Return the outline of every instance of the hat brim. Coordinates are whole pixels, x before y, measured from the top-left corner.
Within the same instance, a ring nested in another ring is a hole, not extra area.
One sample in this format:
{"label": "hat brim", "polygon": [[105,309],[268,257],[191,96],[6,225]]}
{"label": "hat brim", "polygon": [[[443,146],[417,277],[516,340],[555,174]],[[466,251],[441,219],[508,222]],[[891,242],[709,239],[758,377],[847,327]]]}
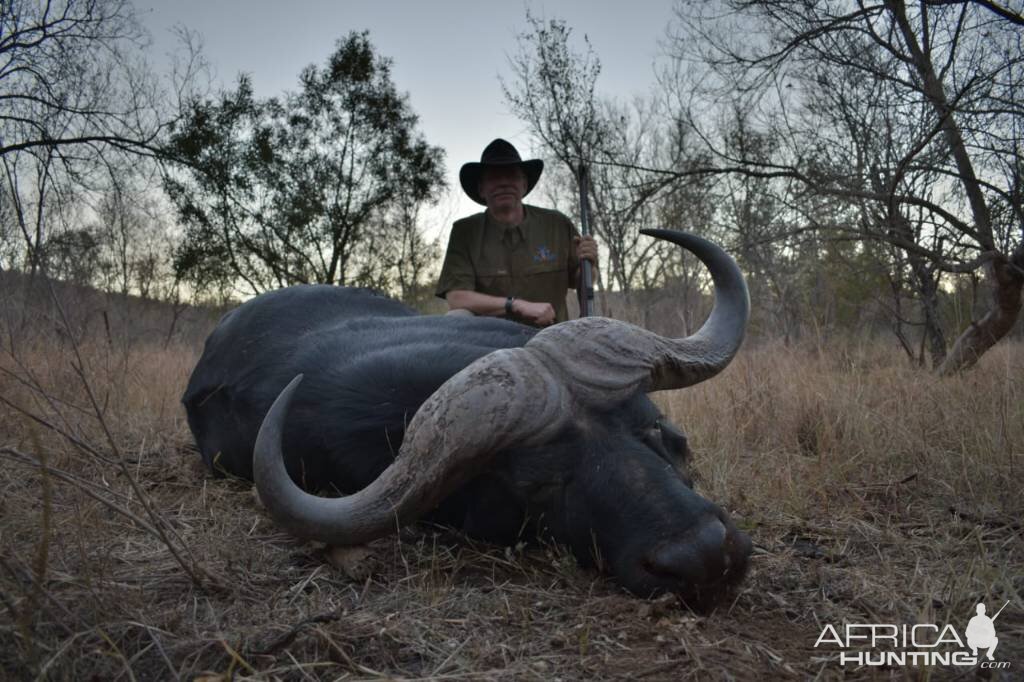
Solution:
{"label": "hat brim", "polygon": [[461,185],[465,193],[475,202],[482,205],[487,203],[479,196],[479,183],[483,170],[488,167],[497,167],[518,166],[522,167],[526,175],[527,185],[524,197],[534,188],[542,173],[544,165],[542,160],[538,159],[503,163],[490,163],[472,162],[464,164],[461,168],[459,176]]}

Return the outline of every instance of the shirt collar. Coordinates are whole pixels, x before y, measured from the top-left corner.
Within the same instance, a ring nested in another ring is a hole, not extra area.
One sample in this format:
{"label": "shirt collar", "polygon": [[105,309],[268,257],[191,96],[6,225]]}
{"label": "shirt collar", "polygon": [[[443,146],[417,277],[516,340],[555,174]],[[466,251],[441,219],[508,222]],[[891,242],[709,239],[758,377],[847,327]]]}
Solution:
{"label": "shirt collar", "polygon": [[486,213],[487,221],[501,231],[501,239],[509,246],[514,246],[521,242],[525,242],[526,236],[525,225],[530,220],[531,214],[529,209],[526,204],[523,204],[523,219],[521,223],[514,225],[505,224],[493,219],[489,213]]}

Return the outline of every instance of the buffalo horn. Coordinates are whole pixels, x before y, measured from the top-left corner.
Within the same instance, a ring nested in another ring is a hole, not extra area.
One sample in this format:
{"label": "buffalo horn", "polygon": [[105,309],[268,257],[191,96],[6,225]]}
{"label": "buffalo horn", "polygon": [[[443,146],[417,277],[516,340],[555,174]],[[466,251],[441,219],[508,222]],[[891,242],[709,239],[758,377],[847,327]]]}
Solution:
{"label": "buffalo horn", "polygon": [[543,329],[522,348],[496,350],[468,366],[444,383],[421,407],[410,422],[396,461],[366,488],[350,496],[325,499],[305,492],[292,482],[284,466],[281,441],[288,407],[302,378],[300,374],[282,391],[267,413],[257,438],[254,456],[254,477],[260,496],[274,519],[297,536],[338,545],[360,544],[390,534],[428,512],[455,489],[481,472],[494,454],[512,445],[529,446],[551,440],[577,410],[593,407],[611,407],[638,392],[687,387],[717,374],[729,363],[741,344],[749,312],[749,299],[743,277],[734,261],[715,244],[693,235],[661,230],[643,232],[689,249],[709,268],[715,287],[715,304],[709,319],[692,337],[671,340],[622,321],[589,317]]}

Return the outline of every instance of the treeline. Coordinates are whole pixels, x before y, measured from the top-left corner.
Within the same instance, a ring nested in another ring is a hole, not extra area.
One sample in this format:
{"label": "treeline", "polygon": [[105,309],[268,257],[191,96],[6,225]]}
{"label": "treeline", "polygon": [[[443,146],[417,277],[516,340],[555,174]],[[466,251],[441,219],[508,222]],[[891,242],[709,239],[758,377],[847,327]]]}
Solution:
{"label": "treeline", "polygon": [[410,299],[424,292],[440,247],[422,237],[420,214],[445,190],[443,150],[424,141],[410,103],[392,82],[390,60],[376,53],[367,33],[353,32],[340,39],[322,66],[310,65],[298,75],[296,91],[264,99],[256,97],[245,74],[234,87],[215,93],[196,36],[181,30],[179,55],[171,74],[157,74],[145,63],[146,35],[129,0],[63,0],[51,3],[17,0],[0,4],[0,155],[0,267],[159,300],[223,303],[296,282],[372,286]]}
{"label": "treeline", "polygon": [[886,328],[914,360],[948,374],[968,366],[1018,325],[1024,281],[1024,42],[1024,21],[1019,4],[962,1],[913,3],[891,0],[871,4],[849,1],[783,2],[724,0],[715,3],[678,2],[662,47],[666,54],[654,93],[625,102],[599,95],[600,58],[586,39],[575,41],[567,23],[530,18],[504,85],[507,100],[563,174],[552,199],[569,209],[579,188],[570,170],[583,161],[590,165],[594,231],[607,249],[604,282],[625,295],[661,287],[687,293],[702,281],[693,264],[638,235],[641,226],[679,227],[712,237],[728,246],[746,272],[761,323],[782,337]]}
{"label": "treeline", "polygon": [[[535,152],[548,160],[543,201],[575,215],[579,190],[574,169],[587,164],[593,228],[603,248],[600,284],[605,314],[684,334],[699,325],[709,305],[705,273],[694,260],[638,234],[642,227],[682,228],[722,242],[737,257],[751,284],[755,331],[787,340],[882,332],[914,361],[947,373],[969,366],[993,344],[1019,330],[1024,254],[1022,15],[1018,6],[965,0],[939,3],[727,0],[714,3],[679,2],[666,34],[655,90],[627,101],[601,95],[599,54],[564,22],[530,16],[502,81],[507,103],[535,137]],[[155,75],[144,63],[145,35],[126,0],[16,1],[0,5],[0,161],[0,266],[161,300],[221,302],[300,281],[372,286],[421,303],[429,298],[441,251],[421,231],[424,210],[444,192],[444,152],[424,139],[409,98],[395,89],[389,60],[376,52],[368,33],[349,33],[323,62],[302,70],[295,91],[262,100],[244,77],[224,92],[211,89],[194,37],[182,31],[180,58],[172,74]]]}

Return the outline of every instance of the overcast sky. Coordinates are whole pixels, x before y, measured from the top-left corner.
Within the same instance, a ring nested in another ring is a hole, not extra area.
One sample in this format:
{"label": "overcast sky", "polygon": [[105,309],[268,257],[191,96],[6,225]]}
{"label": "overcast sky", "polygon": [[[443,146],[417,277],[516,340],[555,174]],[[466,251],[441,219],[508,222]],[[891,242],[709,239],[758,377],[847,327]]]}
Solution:
{"label": "overcast sky", "polygon": [[[257,96],[274,96],[296,88],[299,71],[309,63],[323,64],[339,39],[353,30],[368,30],[379,53],[394,60],[393,76],[399,90],[408,94],[428,143],[445,148],[449,186],[458,190],[458,168],[465,162],[478,160],[483,147],[496,136],[511,140],[525,157],[533,154],[524,124],[510,114],[501,92],[498,75],[509,76],[508,58],[517,52],[516,36],[526,30],[526,8],[540,18],[565,20],[574,30],[574,38],[587,34],[604,67],[598,84],[602,93],[624,98],[647,92],[654,81],[654,67],[675,0],[568,0],[488,2],[484,0],[301,0],[297,2],[258,0],[137,0],[140,17],[153,35],[156,65],[174,44],[170,29],[179,23],[202,34],[205,53],[220,84],[231,86],[240,72],[251,74]],[[479,209],[460,190],[436,214],[455,219]]]}

